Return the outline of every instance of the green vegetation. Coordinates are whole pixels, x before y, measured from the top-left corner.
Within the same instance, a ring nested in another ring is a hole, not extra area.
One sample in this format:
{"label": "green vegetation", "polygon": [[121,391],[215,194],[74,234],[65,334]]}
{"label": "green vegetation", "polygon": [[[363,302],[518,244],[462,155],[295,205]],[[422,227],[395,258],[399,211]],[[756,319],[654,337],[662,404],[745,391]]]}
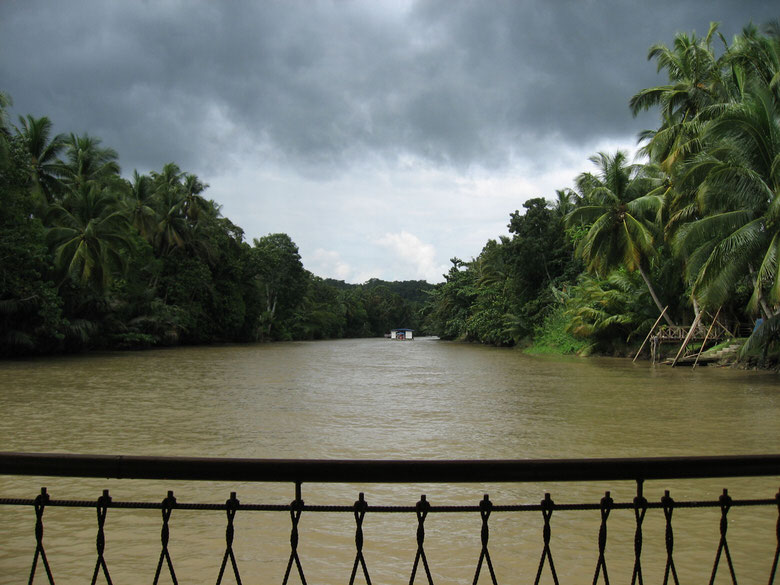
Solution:
{"label": "green vegetation", "polygon": [[136,348],[181,344],[371,336],[381,336],[394,326],[421,327],[418,318],[424,299],[421,291],[433,288],[425,282],[391,283],[373,280],[361,286],[322,280],[304,269],[295,243],[285,234],[270,234],[247,244],[242,230],[220,214],[219,205],[203,196],[209,186],[171,162],[150,175],[133,174],[131,181],[121,178],[117,153],[89,135],[51,135],[52,123],[47,118],[21,117],[18,126],[11,126],[6,115],[9,97],[0,96],[0,357],[110,348]]}
{"label": "green vegetation", "polygon": [[638,346],[664,306],[667,324],[690,323],[700,311],[719,312],[722,324],[760,324],[746,342],[741,355],[753,359],[776,359],[780,351],[780,25],[776,22],[761,31],[751,24],[729,44],[713,23],[704,38],[678,33],[671,48],[659,43],[647,53],[669,82],[641,90],[629,100],[630,111],[658,110],[659,126],[640,135],[642,161],[632,163],[622,151],[592,155],[593,169],[576,176],[573,189],[557,190],[553,199],[533,198],[509,216],[509,235],[488,241],[479,255],[468,262],[455,257],[443,283],[370,281],[360,286],[316,277],[303,268],[296,244],[285,234],[271,234],[247,243],[240,228],[221,215],[219,205],[204,196],[209,186],[171,162],[148,175],[121,178],[117,153],[89,135],[53,135],[48,118],[21,117],[17,127],[8,121],[9,96],[0,94],[0,355],[6,356],[100,348],[143,347],[175,344],[377,336],[400,324],[441,337],[503,346],[532,345],[540,352],[620,354]]}
{"label": "green vegetation", "polygon": [[571,353],[623,353],[638,345],[667,304],[666,323],[690,323],[701,310],[713,314],[720,308],[720,321],[730,324],[761,322],[743,348],[743,356],[778,357],[780,345],[780,25],[773,23],[762,31],[749,25],[729,44],[713,23],[704,39],[678,33],[671,48],[661,44],[651,47],[648,56],[669,79],[666,84],[641,90],[628,101],[632,113],[656,108],[660,115],[659,126],[640,135],[642,162],[630,163],[625,152],[599,153],[590,158],[596,169],[576,177],[574,190],[558,190],[551,202],[541,198],[525,202],[525,213],[511,213],[510,236],[489,241],[479,256],[468,263],[455,258],[445,281],[432,292],[426,316],[431,330],[443,337],[501,345],[533,344],[533,351]]}
{"label": "green vegetation", "polygon": [[575,337],[568,329],[569,319],[563,306],[558,306],[549,313],[541,326],[536,329],[534,336],[534,345],[526,350],[529,354],[571,354],[586,355],[592,350],[592,346],[582,338]]}

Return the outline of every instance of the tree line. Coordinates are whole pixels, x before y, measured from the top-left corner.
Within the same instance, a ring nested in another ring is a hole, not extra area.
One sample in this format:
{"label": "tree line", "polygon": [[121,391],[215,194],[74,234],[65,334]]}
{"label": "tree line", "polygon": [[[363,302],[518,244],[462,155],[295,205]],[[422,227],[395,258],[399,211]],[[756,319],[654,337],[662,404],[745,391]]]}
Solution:
{"label": "tree line", "polygon": [[87,134],[52,134],[53,123],[46,117],[23,116],[13,125],[6,114],[11,98],[0,93],[0,337],[0,356],[15,356],[98,349],[132,348],[203,343],[379,336],[397,326],[417,327],[421,290],[432,287],[424,282],[397,283],[372,280],[359,286],[320,278],[304,269],[297,247],[288,235],[276,232],[246,243],[242,229],[221,214],[219,204],[205,196],[209,185],[170,162],[157,171],[121,178],[117,152]]}
{"label": "tree line", "polygon": [[443,337],[508,346],[533,339],[538,347],[561,351],[622,353],[639,343],[665,308],[665,324],[690,324],[700,312],[725,323],[757,324],[742,352],[777,352],[780,333],[780,26],[776,21],[764,27],[748,26],[729,43],[713,23],[704,37],[680,32],[671,47],[660,43],[649,48],[648,57],[667,78],[667,83],[638,91],[628,102],[632,114],[654,109],[659,115],[658,127],[640,134],[640,160],[631,161],[625,152],[599,152],[589,159],[595,166],[576,177],[573,188],[559,189],[550,201],[542,197],[524,202],[524,212],[510,214],[509,235],[488,242],[480,254],[467,263],[455,257],[445,282],[433,291],[426,313],[431,329]]}
{"label": "tree line", "polygon": [[468,262],[455,257],[443,283],[369,281],[359,286],[317,277],[304,269],[296,244],[285,234],[271,234],[246,243],[243,230],[221,214],[219,205],[206,197],[207,184],[170,162],[157,171],[122,178],[116,152],[88,134],[53,135],[51,120],[26,115],[13,124],[6,113],[11,99],[0,92],[0,355],[9,356],[102,348],[132,348],[198,343],[378,336],[402,325],[442,337],[499,345],[534,343],[539,351],[623,353],[636,346],[662,312],[667,325],[690,323],[700,313],[728,324],[757,324],[742,351],[778,354],[780,328],[780,25],[773,23],[761,29],[750,24],[729,43],[712,23],[706,35],[678,33],[672,45],[654,44],[647,55],[668,78],[665,84],[640,90],[629,101],[630,112],[658,111],[658,126],[640,134],[640,158],[632,161],[625,152],[600,152],[589,158],[594,166],[576,177],[573,187],[527,201],[509,217],[509,234],[487,242],[479,255]]}

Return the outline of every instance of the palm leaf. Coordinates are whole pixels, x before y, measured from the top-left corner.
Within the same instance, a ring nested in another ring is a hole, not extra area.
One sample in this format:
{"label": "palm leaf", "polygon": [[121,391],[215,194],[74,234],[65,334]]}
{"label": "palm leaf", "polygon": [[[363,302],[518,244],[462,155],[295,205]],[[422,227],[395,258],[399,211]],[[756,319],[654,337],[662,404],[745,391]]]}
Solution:
{"label": "palm leaf", "polygon": [[743,359],[750,355],[760,351],[765,355],[771,346],[776,345],[780,339],[780,314],[776,314],[765,320],[755,329],[743,345],[739,353],[739,358]]}

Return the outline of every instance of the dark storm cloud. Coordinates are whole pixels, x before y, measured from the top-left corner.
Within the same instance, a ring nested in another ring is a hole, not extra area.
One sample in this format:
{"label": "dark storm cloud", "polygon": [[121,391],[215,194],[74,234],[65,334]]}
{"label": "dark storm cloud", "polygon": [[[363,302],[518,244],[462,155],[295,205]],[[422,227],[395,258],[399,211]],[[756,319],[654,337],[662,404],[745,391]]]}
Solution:
{"label": "dark storm cloud", "polygon": [[545,158],[538,146],[543,139],[579,144],[603,137],[624,137],[653,122],[652,116],[634,121],[626,105],[631,95],[643,87],[663,82],[645,56],[654,42],[672,43],[676,31],[706,33],[710,20],[719,20],[728,39],[751,20],[759,24],[777,16],[768,2],[629,2],[580,0],[465,2],[439,0],[416,3],[401,11],[397,2],[125,2],[101,0],[74,2],[3,1],[0,10],[0,88],[15,98],[15,112],[51,116],[59,131],[89,132],[118,150],[125,168],[151,169],[173,160],[186,169],[210,169],[225,165],[238,149],[262,146],[265,152],[299,169],[337,169],[353,158],[371,154],[393,157],[409,155],[452,166],[501,166],[513,155]]}

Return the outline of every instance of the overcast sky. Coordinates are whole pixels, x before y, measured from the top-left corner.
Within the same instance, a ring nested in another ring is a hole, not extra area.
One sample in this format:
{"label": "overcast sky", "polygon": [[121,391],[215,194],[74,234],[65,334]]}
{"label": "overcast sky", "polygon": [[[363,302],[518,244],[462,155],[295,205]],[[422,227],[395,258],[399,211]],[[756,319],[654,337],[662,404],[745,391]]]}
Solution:
{"label": "overcast sky", "polygon": [[671,46],[676,32],[706,34],[710,21],[718,21],[729,40],[748,23],[762,24],[780,15],[775,1],[481,0],[368,0],[364,2],[168,0],[0,0],[0,88],[15,100],[11,113],[50,117],[57,132],[89,133],[119,152],[123,176],[159,169],[171,161],[210,185],[206,195],[221,204],[223,214],[244,229],[247,239],[284,231],[298,244],[305,268],[320,276],[361,283],[368,279],[440,281],[454,255],[466,260],[478,255],[487,240],[507,233],[508,215],[530,197],[554,198],[556,189],[572,186],[574,176],[591,167],[587,157],[601,150],[635,149],[637,132],[656,125],[656,113],[633,118],[628,107],[629,98],[640,89],[667,81],[646,58],[649,47],[658,41]]}

